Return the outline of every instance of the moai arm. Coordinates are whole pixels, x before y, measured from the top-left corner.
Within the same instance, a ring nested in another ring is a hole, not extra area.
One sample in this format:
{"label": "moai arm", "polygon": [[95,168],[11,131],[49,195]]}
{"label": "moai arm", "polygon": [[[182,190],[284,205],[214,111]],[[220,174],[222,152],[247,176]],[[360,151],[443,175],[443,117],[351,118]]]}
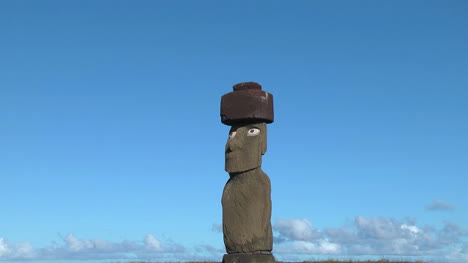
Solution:
{"label": "moai arm", "polygon": [[262,156],[266,152],[267,144],[267,124],[273,122],[273,114],[272,95],[261,90],[261,86],[256,83],[241,83],[234,86],[234,91],[223,96],[221,106],[221,114],[223,123],[231,126],[225,150],[225,170],[229,173],[230,177],[224,188],[222,200],[223,212],[223,227],[224,241],[227,253],[223,258],[224,263],[234,263],[275,262],[274,257],[271,253],[273,242],[271,224],[271,191],[270,180],[266,174],[261,170]]}

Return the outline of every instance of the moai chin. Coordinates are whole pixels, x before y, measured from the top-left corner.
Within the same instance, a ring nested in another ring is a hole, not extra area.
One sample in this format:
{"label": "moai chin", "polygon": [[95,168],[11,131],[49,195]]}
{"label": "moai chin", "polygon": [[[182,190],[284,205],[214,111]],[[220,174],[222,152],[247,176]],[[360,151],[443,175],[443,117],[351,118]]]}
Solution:
{"label": "moai chin", "polygon": [[234,85],[233,92],[223,95],[221,101],[221,123],[231,126],[225,149],[225,169],[229,174],[230,178],[227,182],[224,189],[222,199],[224,241],[227,253],[223,258],[223,263],[271,263],[276,261],[271,253],[273,242],[271,220],[271,191],[270,178],[261,170],[262,156],[267,150],[267,123],[274,122],[273,105],[273,97],[270,93],[263,91],[258,83],[252,82],[245,82]]}

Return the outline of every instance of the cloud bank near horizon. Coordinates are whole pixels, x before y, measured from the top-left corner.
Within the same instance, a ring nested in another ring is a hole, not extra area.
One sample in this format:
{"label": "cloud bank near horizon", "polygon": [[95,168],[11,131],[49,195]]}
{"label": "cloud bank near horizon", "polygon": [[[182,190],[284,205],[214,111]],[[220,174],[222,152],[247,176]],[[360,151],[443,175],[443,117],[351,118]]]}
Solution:
{"label": "cloud bank near horizon", "polygon": [[34,249],[30,242],[10,243],[4,238],[0,238],[0,261],[9,260],[79,260],[102,259],[131,259],[160,258],[164,258],[167,254],[172,255],[186,252],[185,248],[178,244],[173,243],[164,245],[151,234],[146,235],[142,242],[138,242],[125,240],[121,242],[115,242],[98,239],[80,239],[71,233],[63,238],[61,245],[52,245],[44,248]]}
{"label": "cloud bank near horizon", "polygon": [[280,219],[276,221],[273,228],[276,232],[275,239],[276,244],[275,249],[276,253],[285,254],[293,254],[344,255],[349,256],[372,255],[428,257],[444,260],[444,262],[468,262],[468,231],[462,229],[454,223],[446,222],[441,229],[430,226],[417,226],[414,222],[383,218],[368,218],[358,215],[350,225],[339,228],[327,228],[320,230],[313,228],[312,223],[305,219],[294,219],[286,220]]}
{"label": "cloud bank near horizon", "polygon": [[[361,256],[365,255],[382,256],[418,256],[446,262],[468,262],[468,231],[462,229],[456,224],[447,222],[440,228],[429,226],[417,226],[413,221],[390,219],[380,217],[372,218],[357,216],[354,220],[345,226],[337,228],[316,229],[308,219],[278,219],[273,223],[274,237],[274,254],[283,260],[296,258],[298,256],[328,255],[332,256]],[[81,239],[72,234],[67,234],[59,245],[55,244],[44,248],[35,248],[28,242],[10,243],[4,238],[0,237],[0,261],[47,260],[98,260],[102,259],[113,260],[120,259],[143,260],[147,259],[156,260],[219,260],[224,252],[223,248],[201,243],[190,250],[181,245],[173,242],[162,242],[149,233],[140,241],[130,241],[126,240],[119,242],[110,241],[99,239]],[[219,225],[214,224],[212,230],[219,232]]]}

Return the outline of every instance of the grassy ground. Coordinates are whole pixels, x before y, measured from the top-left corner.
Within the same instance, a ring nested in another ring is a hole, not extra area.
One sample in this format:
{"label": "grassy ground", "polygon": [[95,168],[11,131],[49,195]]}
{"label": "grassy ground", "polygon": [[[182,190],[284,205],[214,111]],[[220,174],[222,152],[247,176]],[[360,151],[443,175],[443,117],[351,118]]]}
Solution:
{"label": "grassy ground", "polygon": [[[276,261],[279,263],[425,263],[422,261],[418,261],[392,260],[380,259],[382,260],[367,260],[363,261],[355,260],[326,260],[310,261],[294,262],[290,262]],[[200,261],[178,262],[157,262],[139,261],[136,261],[127,263],[219,263],[221,262],[209,261]]]}
{"label": "grassy ground", "polygon": [[371,260],[363,261],[345,260],[325,260],[321,261],[304,261],[304,263],[425,263],[422,261],[399,261],[381,260]]}

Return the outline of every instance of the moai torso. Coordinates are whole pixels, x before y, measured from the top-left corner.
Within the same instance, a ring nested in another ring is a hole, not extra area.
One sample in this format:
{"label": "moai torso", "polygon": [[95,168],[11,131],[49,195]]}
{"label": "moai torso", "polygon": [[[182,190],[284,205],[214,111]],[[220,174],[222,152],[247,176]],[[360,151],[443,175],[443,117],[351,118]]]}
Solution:
{"label": "moai torso", "polygon": [[267,141],[267,123],[273,122],[273,107],[271,94],[261,90],[261,86],[256,83],[249,82],[235,85],[234,91],[223,96],[221,106],[221,114],[223,123],[231,126],[225,150],[225,169],[229,174],[230,178],[226,184],[222,195],[224,241],[227,253],[223,259],[223,263],[274,262],[274,258],[271,254],[273,241],[271,223],[271,191],[270,178],[261,170],[262,156],[266,151]]}
{"label": "moai torso", "polygon": [[259,168],[240,174],[230,178],[224,189],[222,201],[223,207],[223,226],[225,247],[228,253],[251,253],[272,252],[272,230],[270,221],[271,215],[270,181],[267,175]]}

